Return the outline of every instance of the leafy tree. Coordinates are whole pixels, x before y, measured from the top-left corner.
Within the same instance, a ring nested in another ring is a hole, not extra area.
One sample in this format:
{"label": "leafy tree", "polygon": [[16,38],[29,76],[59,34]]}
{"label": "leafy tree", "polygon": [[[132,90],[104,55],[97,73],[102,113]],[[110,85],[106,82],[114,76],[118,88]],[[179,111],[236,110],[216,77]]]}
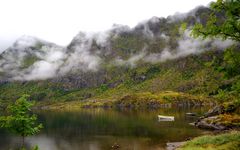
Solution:
{"label": "leafy tree", "polygon": [[22,138],[22,148],[24,145],[24,140],[26,136],[34,135],[35,134],[39,132],[41,128],[43,128],[42,124],[37,124],[37,116],[31,113],[31,107],[34,105],[33,102],[26,101],[29,96],[30,95],[23,95],[22,97],[17,100],[16,101],[14,104],[8,106],[9,115],[7,116],[1,116],[0,119],[0,127],[5,128],[12,132],[21,136]]}
{"label": "leafy tree", "polygon": [[[212,2],[210,6],[212,13],[206,23],[196,23],[193,28],[192,33],[193,37],[213,38],[230,39],[236,42],[234,43],[239,43],[240,39],[240,0],[217,0],[216,2]],[[240,76],[240,51],[238,46],[234,45],[227,48],[224,52],[224,57],[222,63],[217,62],[215,65],[220,65],[218,66],[218,70],[224,73],[226,78],[231,78],[236,77],[236,83],[231,84],[231,89],[230,91],[218,89],[219,96],[226,100],[228,96],[229,97],[234,96],[237,101],[240,102],[240,95],[238,94],[240,87],[239,74]]]}
{"label": "leafy tree", "polygon": [[212,13],[209,18],[209,19],[205,25],[201,23],[197,23],[194,27],[192,32],[193,36],[198,37],[200,36],[204,38],[211,37],[218,37],[224,39],[231,39],[235,41],[240,41],[240,0],[217,0],[216,2],[212,2],[210,6],[213,12]]}
{"label": "leafy tree", "polygon": [[[230,39],[236,42],[237,43],[239,43],[240,39],[240,0],[217,0],[216,2],[212,2],[210,6],[212,11],[212,13],[208,20],[206,24],[200,23],[196,23],[193,28],[192,33],[193,37],[202,37],[204,38],[213,37],[225,39]],[[219,64],[219,70],[224,72],[226,76],[228,78],[236,76],[240,74],[240,54],[239,47],[235,46],[231,46],[225,50],[224,55],[223,64]]]}
{"label": "leafy tree", "polygon": [[236,76],[240,74],[240,51],[234,46],[230,46],[232,47],[227,48],[224,53],[224,62],[223,66],[225,73],[226,77],[232,77]]}

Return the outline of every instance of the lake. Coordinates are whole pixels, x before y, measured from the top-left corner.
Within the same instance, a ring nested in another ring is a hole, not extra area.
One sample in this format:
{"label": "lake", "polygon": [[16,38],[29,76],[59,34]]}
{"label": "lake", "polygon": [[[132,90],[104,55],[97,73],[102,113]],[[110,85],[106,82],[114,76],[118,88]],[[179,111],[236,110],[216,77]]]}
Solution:
{"label": "lake", "polygon": [[[154,110],[132,110],[126,109],[122,110],[106,109],[85,109],[78,111],[61,112],[45,111],[37,112],[40,122],[44,124],[44,128],[38,135],[26,138],[27,145],[31,146],[38,145],[41,150],[111,150],[113,145],[119,145],[121,150],[158,150],[166,148],[166,142],[174,142],[181,141],[204,134],[205,130],[201,130],[189,125],[192,122],[198,118],[190,117],[184,115],[188,112],[194,112],[198,114],[202,114],[208,110],[208,108],[199,108],[179,107],[177,108],[162,108]],[[15,148],[20,145],[21,139],[8,133],[7,131],[0,130],[0,150],[6,150]],[[175,116],[175,121],[171,122],[159,122],[157,115],[168,115]]]}

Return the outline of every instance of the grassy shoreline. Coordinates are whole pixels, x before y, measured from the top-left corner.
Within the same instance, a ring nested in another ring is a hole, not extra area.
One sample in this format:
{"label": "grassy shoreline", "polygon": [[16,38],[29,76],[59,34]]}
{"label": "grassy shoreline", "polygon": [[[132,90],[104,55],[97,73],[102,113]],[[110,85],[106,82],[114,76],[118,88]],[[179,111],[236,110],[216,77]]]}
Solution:
{"label": "grassy shoreline", "polygon": [[232,132],[218,134],[216,135],[208,135],[197,137],[189,141],[188,141],[178,148],[176,149],[179,150],[206,150],[204,149],[213,150],[238,150],[240,146],[240,131],[230,131]]}
{"label": "grassy shoreline", "polygon": [[132,108],[136,109],[141,108],[159,108],[163,107],[180,106],[195,106],[212,105],[216,105],[216,101],[207,97],[191,95],[190,94],[170,91],[165,91],[163,92],[153,93],[149,92],[145,92],[130,94],[122,95],[124,96],[115,97],[97,98],[99,97],[78,101],[71,101],[63,102],[49,103],[41,102],[37,104],[38,109],[39,108],[46,109],[57,109],[55,110],[62,109],[60,110],[69,109],[93,108]]}

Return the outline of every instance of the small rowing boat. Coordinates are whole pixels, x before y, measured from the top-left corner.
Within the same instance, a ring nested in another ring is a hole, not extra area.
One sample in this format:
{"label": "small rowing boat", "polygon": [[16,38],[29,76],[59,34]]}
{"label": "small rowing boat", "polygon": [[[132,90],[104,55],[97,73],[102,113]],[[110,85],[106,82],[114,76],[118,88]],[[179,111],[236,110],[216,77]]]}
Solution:
{"label": "small rowing boat", "polygon": [[168,116],[158,115],[159,122],[160,121],[174,121],[174,116]]}

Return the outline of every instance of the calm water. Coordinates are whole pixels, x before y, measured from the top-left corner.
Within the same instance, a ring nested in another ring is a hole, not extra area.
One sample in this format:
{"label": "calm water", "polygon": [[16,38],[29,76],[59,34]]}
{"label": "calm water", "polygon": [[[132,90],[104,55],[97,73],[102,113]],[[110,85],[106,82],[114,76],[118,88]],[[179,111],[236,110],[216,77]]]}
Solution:
{"label": "calm water", "polygon": [[[166,142],[183,141],[190,137],[194,137],[203,134],[204,131],[194,128],[187,123],[193,122],[196,118],[190,118],[185,116],[185,112],[195,112],[200,114],[207,110],[206,108],[162,108],[157,110],[115,110],[93,109],[86,109],[74,112],[51,112],[47,111],[43,112],[38,112],[40,122],[42,122],[45,128],[36,136],[30,137],[26,139],[27,146],[38,145],[41,150],[111,150],[112,145],[116,143],[120,146],[120,150],[153,150],[164,149],[166,146]],[[20,142],[20,138],[11,135],[5,131],[1,130],[0,133],[0,150],[7,150],[16,147]],[[175,116],[175,122],[159,122],[157,116],[158,114]]]}

